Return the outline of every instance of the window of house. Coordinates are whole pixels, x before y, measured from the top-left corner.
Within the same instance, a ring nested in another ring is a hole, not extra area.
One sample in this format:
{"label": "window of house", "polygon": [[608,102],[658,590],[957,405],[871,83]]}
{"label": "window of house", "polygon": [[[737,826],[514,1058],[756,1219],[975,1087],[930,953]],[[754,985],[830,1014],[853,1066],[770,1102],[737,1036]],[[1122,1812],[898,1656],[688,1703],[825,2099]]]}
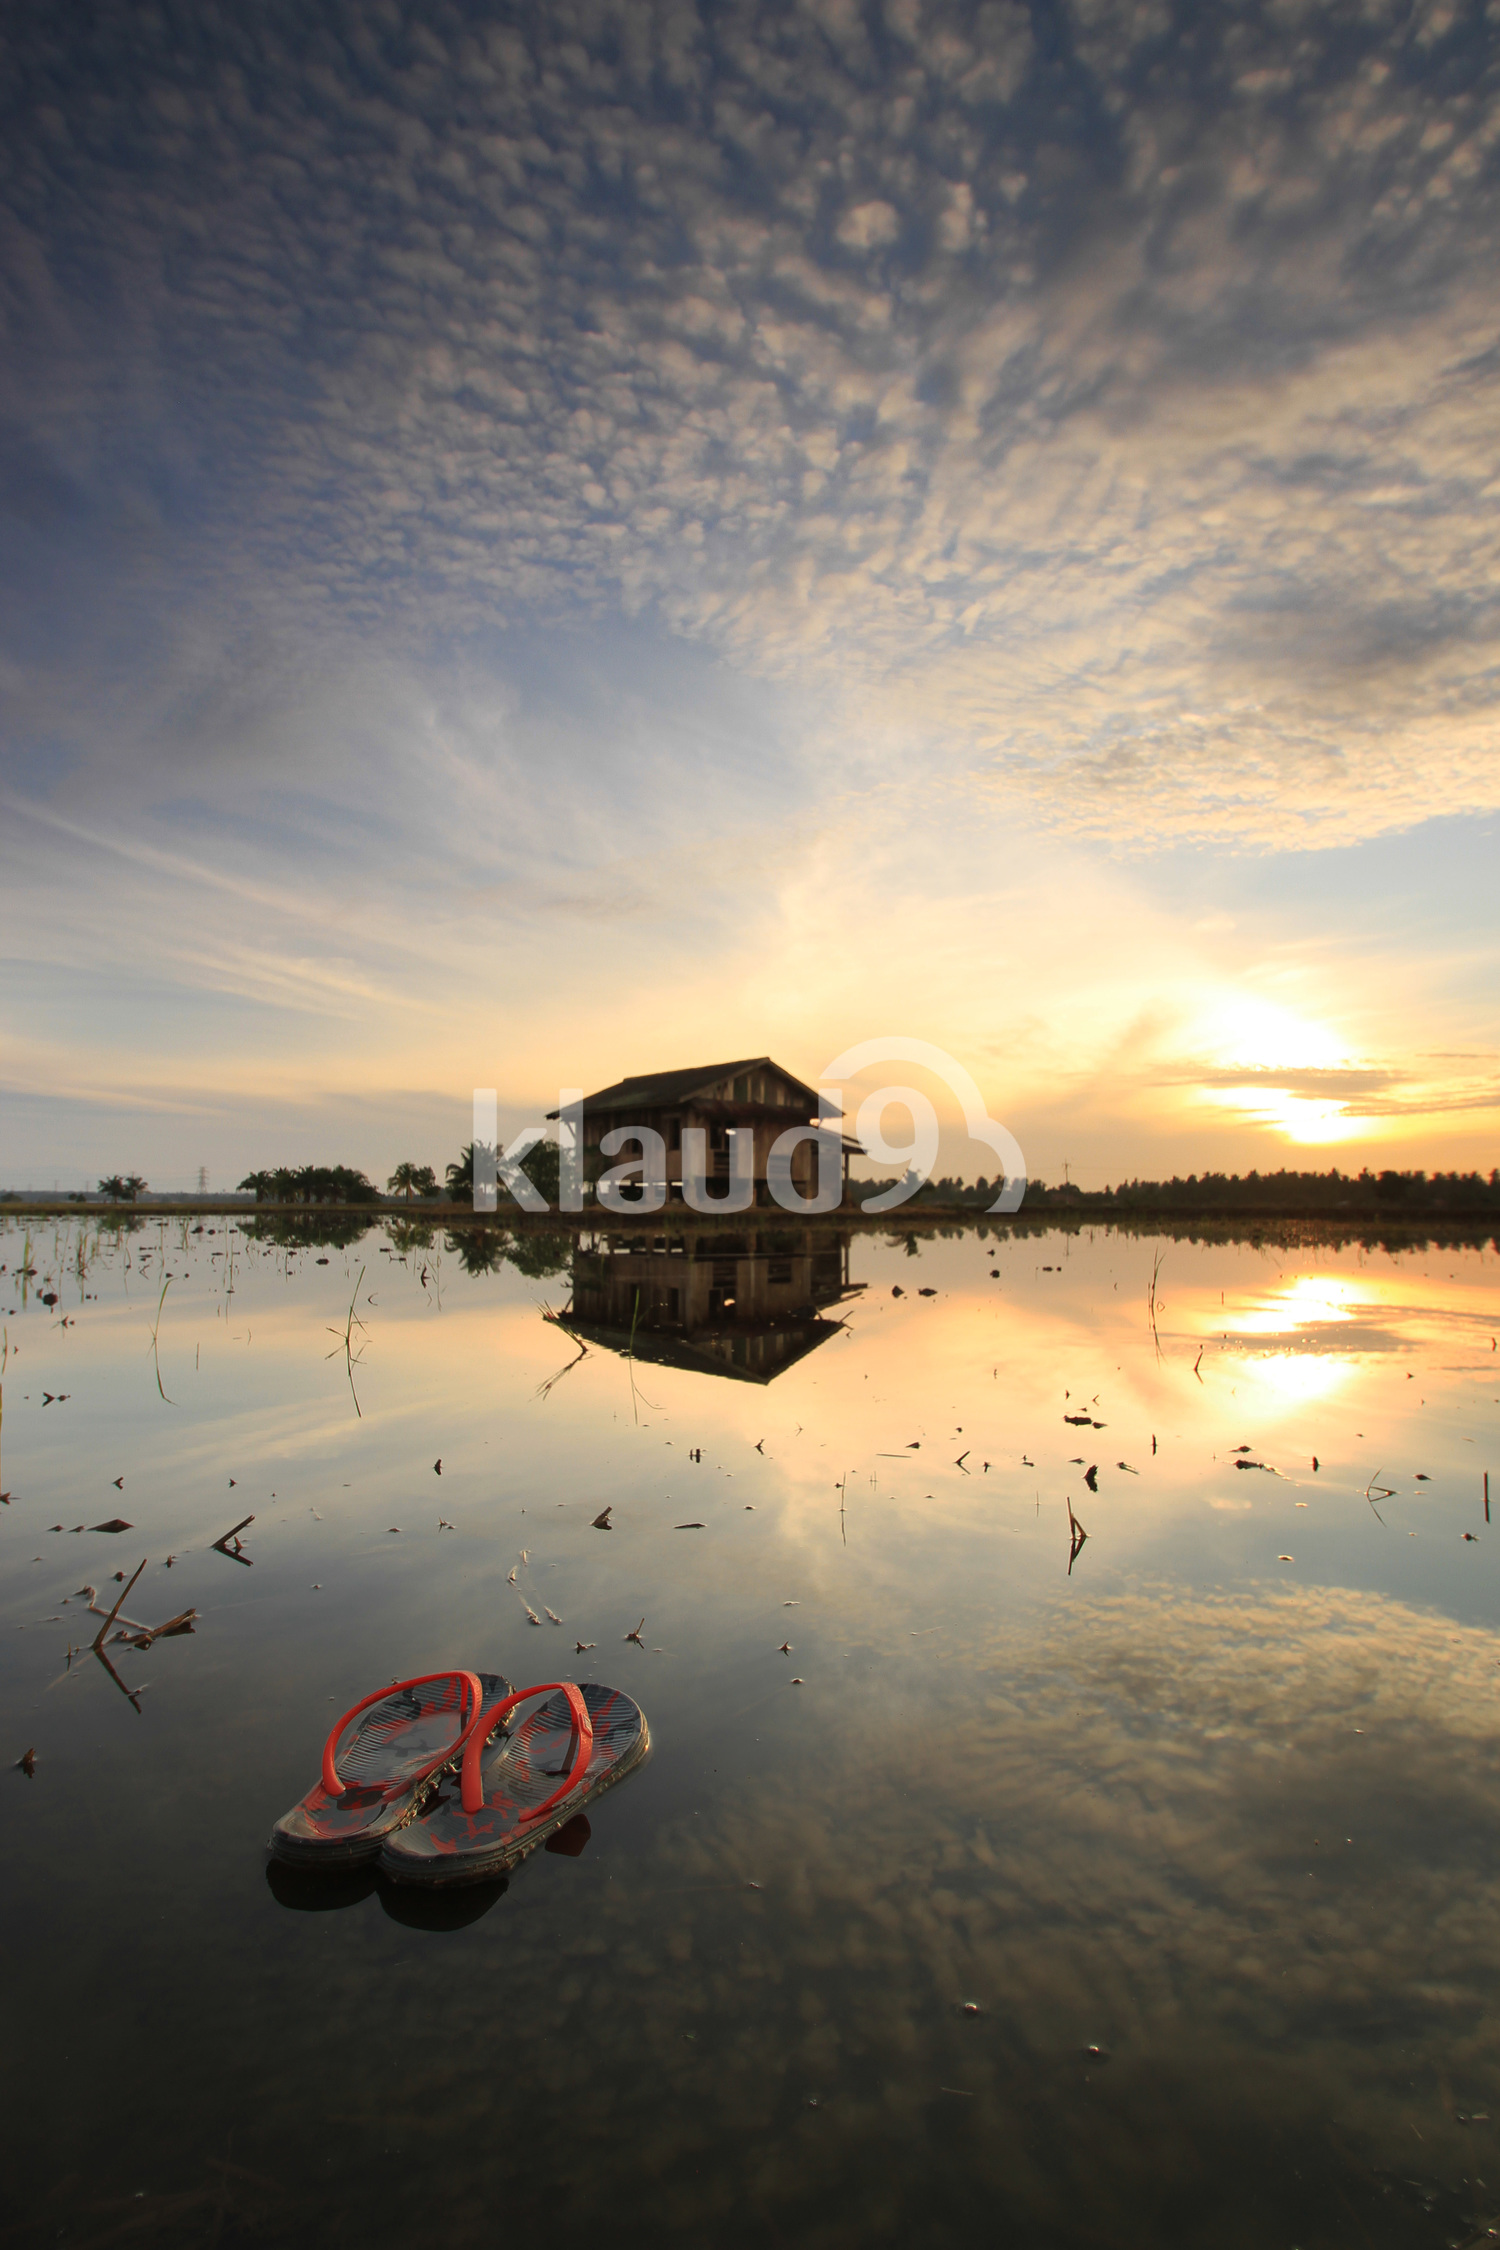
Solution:
{"label": "window of house", "polygon": [[733,1094],[734,1101],[745,1102],[750,1099],[750,1080],[748,1076],[741,1076],[734,1081]]}

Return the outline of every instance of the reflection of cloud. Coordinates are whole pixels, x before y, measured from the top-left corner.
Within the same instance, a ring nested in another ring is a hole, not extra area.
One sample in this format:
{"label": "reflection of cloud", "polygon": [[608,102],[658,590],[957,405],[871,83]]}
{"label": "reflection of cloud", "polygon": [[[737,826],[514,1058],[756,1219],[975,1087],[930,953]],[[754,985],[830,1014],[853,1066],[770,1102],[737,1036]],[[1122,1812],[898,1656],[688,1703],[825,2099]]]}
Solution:
{"label": "reflection of cloud", "polygon": [[[619,1951],[629,1971],[652,1960],[651,1880],[670,1901],[671,1976],[636,1976],[614,2118],[665,2164],[689,2089],[703,2128],[753,2150],[759,2209],[805,2210],[805,2144],[773,2125],[817,2095],[829,2121],[820,2161],[853,2175],[878,2137],[883,2200],[906,2146],[927,2152],[945,2084],[972,2098],[963,2177],[1029,2239],[1115,2239],[1119,2211],[1156,2192],[1165,2165],[1212,2235],[1258,2177],[1266,2141],[1318,2124],[1322,2165],[1353,2190],[1422,2132],[1421,2165],[1458,2172],[1473,2156],[1452,2109],[1479,2107],[1497,2059],[1492,2007],[1500,1971],[1490,1872],[1500,1835],[1493,1725],[1494,1636],[1372,1595],[1296,1592],[1260,1602],[1202,1600],[1165,1591],[1073,1603],[1038,1626],[946,1636],[949,1670],[914,1677],[889,1648],[884,1619],[840,1618],[860,1670],[847,1686],[806,1664],[817,1724],[777,1727],[773,1774],[693,1795],[700,1812],[641,1839],[646,1868],[599,1891],[586,1932],[515,1960],[515,2006],[548,2006],[560,2058],[614,2036]],[[853,2240],[871,2234],[853,2178],[839,2210]],[[712,1764],[722,1740],[707,1722],[679,1753]],[[1110,2050],[1109,2078],[1082,2085],[1087,2041]]]}

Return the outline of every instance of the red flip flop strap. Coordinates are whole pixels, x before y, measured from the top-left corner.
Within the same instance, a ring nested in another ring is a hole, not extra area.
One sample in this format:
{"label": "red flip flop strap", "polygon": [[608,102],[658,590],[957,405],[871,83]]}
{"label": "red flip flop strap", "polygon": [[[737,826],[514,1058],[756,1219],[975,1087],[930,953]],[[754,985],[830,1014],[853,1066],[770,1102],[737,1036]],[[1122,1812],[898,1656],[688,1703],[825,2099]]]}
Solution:
{"label": "red flip flop strap", "polygon": [[461,1779],[461,1799],[463,1811],[471,1816],[483,1808],[484,1798],[480,1765],[482,1750],[495,1726],[517,1705],[535,1696],[563,1692],[569,1704],[577,1750],[572,1767],[552,1794],[542,1803],[519,1816],[528,1821],[540,1818],[583,1779],[590,1761],[593,1741],[592,1721],[580,1689],[572,1682],[553,1682],[517,1691],[490,1709],[468,1741],[463,1760]]}
{"label": "red flip flop strap", "polygon": [[479,1719],[483,1693],[477,1676],[467,1671],[445,1671],[390,1684],[368,1695],[336,1722],[325,1743],[322,1759],[322,1786],[330,1797],[342,1796],[345,1786],[338,1776],[334,1762],[334,1749],[344,1730],[361,1711],[391,1695],[438,1680],[455,1679],[468,1686],[470,1704],[468,1720],[461,1725],[457,1740],[453,1746],[435,1756],[423,1773],[413,1777],[413,1781],[420,1780],[453,1755],[454,1750],[464,1745]]}

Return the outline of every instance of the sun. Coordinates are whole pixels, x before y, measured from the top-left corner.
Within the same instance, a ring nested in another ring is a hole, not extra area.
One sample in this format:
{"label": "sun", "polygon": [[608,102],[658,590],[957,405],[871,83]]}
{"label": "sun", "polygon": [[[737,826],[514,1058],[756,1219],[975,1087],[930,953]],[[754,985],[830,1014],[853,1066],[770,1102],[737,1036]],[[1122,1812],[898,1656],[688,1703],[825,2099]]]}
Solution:
{"label": "sun", "polygon": [[1328,1027],[1271,1004],[1235,995],[1216,1003],[1205,1026],[1207,1051],[1222,1067],[1253,1071],[1323,1069],[1335,1068],[1347,1060],[1337,1036]]}
{"label": "sun", "polygon": [[1208,1057],[1200,1097],[1301,1146],[1325,1146],[1353,1138],[1365,1128],[1365,1120],[1349,1113],[1344,1097],[1304,1083],[1308,1074],[1349,1069],[1350,1059],[1337,1034],[1328,1026],[1272,1004],[1235,994],[1220,997],[1205,1011],[1197,1026],[1197,1051]]}

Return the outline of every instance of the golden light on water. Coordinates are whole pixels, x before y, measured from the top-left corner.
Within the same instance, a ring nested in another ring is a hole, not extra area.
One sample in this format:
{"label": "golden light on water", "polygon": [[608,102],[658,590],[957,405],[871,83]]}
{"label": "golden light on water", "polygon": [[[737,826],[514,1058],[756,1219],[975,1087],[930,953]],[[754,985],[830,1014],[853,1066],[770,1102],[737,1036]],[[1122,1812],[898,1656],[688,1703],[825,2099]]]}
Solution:
{"label": "golden light on water", "polygon": [[1347,1280],[1329,1275],[1298,1276],[1294,1281],[1234,1315],[1225,1325],[1231,1334],[1283,1336],[1316,1324],[1345,1323],[1354,1318],[1353,1287]]}
{"label": "golden light on water", "polygon": [[1312,1355],[1293,1350],[1249,1358],[1243,1365],[1243,1373],[1264,1392],[1266,1405],[1300,1406],[1327,1399],[1340,1390],[1358,1370],[1358,1362],[1342,1355]]}

